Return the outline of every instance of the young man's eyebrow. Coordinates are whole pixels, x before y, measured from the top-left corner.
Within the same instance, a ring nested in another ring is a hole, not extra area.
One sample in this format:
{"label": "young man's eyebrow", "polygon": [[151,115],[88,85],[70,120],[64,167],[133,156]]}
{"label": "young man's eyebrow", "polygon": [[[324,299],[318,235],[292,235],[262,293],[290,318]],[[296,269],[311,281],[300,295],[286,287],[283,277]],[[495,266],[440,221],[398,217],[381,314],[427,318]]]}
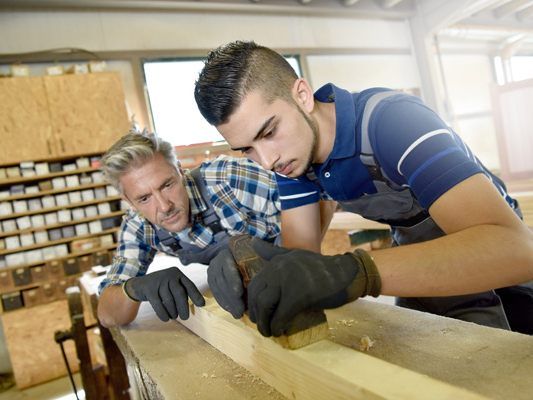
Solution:
{"label": "young man's eyebrow", "polygon": [[[252,141],[254,141],[258,140],[271,123],[275,116],[272,116],[266,120],[259,129]],[[231,148],[232,151],[243,151],[249,148],[251,146],[245,146],[243,147],[235,148]]]}

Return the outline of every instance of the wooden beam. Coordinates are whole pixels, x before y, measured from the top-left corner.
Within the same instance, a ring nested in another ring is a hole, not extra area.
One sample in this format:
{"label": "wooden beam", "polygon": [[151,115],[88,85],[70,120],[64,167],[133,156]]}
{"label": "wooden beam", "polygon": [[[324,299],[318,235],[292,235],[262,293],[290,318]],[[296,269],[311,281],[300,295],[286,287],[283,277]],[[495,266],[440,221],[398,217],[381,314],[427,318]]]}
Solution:
{"label": "wooden beam", "polygon": [[180,322],[196,334],[286,396],[292,399],[323,399],[327,398],[344,399],[435,399],[448,399],[481,400],[485,397],[381,360],[369,355],[335,343],[329,340],[323,340],[297,350],[286,350],[269,338],[262,337],[256,330],[245,325],[242,321],[233,319],[231,315],[221,309],[212,298],[206,298],[206,306],[201,308],[192,307],[190,319]]}

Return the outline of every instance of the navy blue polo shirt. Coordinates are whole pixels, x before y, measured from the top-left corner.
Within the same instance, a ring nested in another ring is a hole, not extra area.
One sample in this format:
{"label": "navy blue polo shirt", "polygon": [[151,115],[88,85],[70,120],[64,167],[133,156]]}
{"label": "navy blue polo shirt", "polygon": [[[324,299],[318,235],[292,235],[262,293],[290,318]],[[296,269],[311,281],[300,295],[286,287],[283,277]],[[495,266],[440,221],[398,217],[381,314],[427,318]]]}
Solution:
{"label": "navy blue polo shirt", "polygon": [[[483,166],[457,134],[432,110],[424,105],[419,98],[406,94],[398,94],[381,100],[372,113],[368,127],[369,137],[374,157],[387,179],[399,187],[409,187],[420,204],[427,209],[434,201],[451,188],[472,175],[482,172],[488,176],[510,204],[514,203],[505,191],[504,185]],[[361,161],[361,120],[366,102],[375,93],[391,89],[373,88],[354,94],[327,83],[315,93],[316,100],[322,102],[334,102],[336,114],[336,134],[333,149],[324,164],[314,164],[306,174],[294,180],[276,173],[282,210],[290,209],[323,200],[349,201],[377,191],[366,166]]]}

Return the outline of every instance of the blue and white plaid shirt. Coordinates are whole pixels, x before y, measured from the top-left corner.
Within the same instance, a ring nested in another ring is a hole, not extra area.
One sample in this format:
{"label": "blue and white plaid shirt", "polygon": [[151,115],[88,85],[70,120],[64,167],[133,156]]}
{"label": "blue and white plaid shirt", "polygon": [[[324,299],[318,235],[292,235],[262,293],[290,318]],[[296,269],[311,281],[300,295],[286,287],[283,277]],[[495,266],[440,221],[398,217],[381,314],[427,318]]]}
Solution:
{"label": "blue and white plaid shirt", "polygon": [[[211,203],[222,225],[230,235],[245,234],[268,240],[275,239],[280,233],[280,207],[276,181],[273,173],[265,170],[250,160],[219,155],[217,159],[201,164],[201,175],[205,180]],[[154,227],[150,222],[133,210],[128,210],[123,218],[116,253],[110,270],[99,286],[99,293],[107,286],[121,284],[129,278],[144,275],[158,251],[171,255],[176,255],[175,251],[160,242]],[[178,241],[193,244],[201,248],[209,246],[213,240],[213,232],[202,224],[202,214],[208,209],[189,171],[184,171],[184,182],[190,201],[191,226],[177,233],[171,233]]]}

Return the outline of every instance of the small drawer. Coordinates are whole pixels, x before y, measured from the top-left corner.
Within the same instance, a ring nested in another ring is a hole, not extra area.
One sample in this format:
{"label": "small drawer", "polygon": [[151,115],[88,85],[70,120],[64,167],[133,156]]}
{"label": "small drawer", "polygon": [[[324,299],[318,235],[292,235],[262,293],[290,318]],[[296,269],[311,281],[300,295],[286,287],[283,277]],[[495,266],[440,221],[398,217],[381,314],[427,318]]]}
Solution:
{"label": "small drawer", "polygon": [[90,255],[86,255],[78,257],[78,262],[80,269],[81,272],[89,271],[92,267],[94,264],[92,255],[88,254]]}
{"label": "small drawer", "polygon": [[41,286],[42,290],[42,296],[43,302],[49,302],[53,301],[57,299],[57,284],[54,282],[49,282],[47,283],[46,283]]}
{"label": "small drawer", "polygon": [[36,288],[24,290],[22,292],[23,302],[25,307],[32,307],[41,304],[42,302],[41,287]]}
{"label": "small drawer", "polygon": [[18,309],[22,307],[23,307],[23,302],[21,294],[17,290],[17,292],[8,293],[4,294],[1,295],[2,306],[4,311],[9,311]]}
{"label": "small drawer", "polygon": [[48,277],[47,271],[46,267],[42,266],[37,266],[33,267],[29,267],[32,280],[34,283],[43,282],[47,281]]}
{"label": "small drawer", "polygon": [[18,268],[14,270],[13,269],[12,274],[13,282],[15,286],[22,286],[30,284],[32,280],[30,272],[28,268]]}
{"label": "small drawer", "polygon": [[105,251],[99,251],[94,254],[94,265],[98,265],[105,266],[109,265],[111,262],[111,256],[109,252]]}
{"label": "small drawer", "polygon": [[63,261],[61,260],[51,260],[46,263],[45,268],[46,268],[49,279],[52,278],[62,278],[63,276]]}
{"label": "small drawer", "polygon": [[4,291],[13,289],[14,284],[13,286],[13,281],[11,271],[0,271],[0,290]]}
{"label": "small drawer", "polygon": [[65,260],[63,264],[64,276],[76,275],[80,273],[80,267],[77,258],[70,258],[66,260]]}

